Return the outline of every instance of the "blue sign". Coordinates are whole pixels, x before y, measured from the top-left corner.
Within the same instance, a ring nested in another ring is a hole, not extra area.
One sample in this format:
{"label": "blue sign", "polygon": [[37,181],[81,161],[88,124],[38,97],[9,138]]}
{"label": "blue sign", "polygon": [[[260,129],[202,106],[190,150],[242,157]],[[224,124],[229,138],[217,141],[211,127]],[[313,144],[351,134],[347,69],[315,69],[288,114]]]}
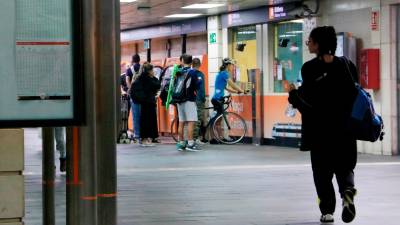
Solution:
{"label": "blue sign", "polygon": [[268,7],[263,7],[255,9],[240,11],[222,15],[221,18],[222,27],[225,28],[230,27],[247,25],[256,24],[267,23],[268,21]]}

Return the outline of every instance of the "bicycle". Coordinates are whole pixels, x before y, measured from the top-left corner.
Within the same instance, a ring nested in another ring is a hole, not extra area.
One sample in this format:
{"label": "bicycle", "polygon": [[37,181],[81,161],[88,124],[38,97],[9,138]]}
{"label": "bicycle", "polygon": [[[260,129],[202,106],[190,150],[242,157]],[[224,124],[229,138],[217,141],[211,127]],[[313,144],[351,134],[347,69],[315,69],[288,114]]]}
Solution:
{"label": "bicycle", "polygon": [[[208,131],[210,137],[210,127],[212,132],[213,136],[218,142],[226,144],[235,144],[243,140],[247,132],[247,126],[244,119],[236,113],[232,112],[228,112],[227,110],[231,105],[232,99],[230,95],[223,97],[223,113],[217,113],[209,119],[208,123],[205,127],[205,131],[203,134],[203,138]],[[178,134],[179,118],[175,117],[171,122],[171,126],[170,131],[171,131],[171,135],[176,142],[178,141]],[[209,110],[211,109],[215,110],[214,107],[206,107],[205,110]],[[209,141],[212,138],[208,138]]]}

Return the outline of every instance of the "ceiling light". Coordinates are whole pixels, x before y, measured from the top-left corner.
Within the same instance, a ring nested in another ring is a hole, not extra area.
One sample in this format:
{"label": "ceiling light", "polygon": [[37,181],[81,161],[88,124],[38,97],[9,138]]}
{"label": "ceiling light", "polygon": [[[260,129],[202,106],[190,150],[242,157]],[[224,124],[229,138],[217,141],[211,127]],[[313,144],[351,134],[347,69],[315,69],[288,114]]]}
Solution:
{"label": "ceiling light", "polygon": [[207,9],[219,7],[224,6],[224,4],[194,4],[187,6],[181,8],[186,9]]}
{"label": "ceiling light", "polygon": [[187,18],[196,17],[201,15],[203,14],[174,14],[170,15],[164,17],[171,18]]}
{"label": "ceiling light", "polygon": [[137,1],[138,0],[120,0],[121,3],[129,3]]}

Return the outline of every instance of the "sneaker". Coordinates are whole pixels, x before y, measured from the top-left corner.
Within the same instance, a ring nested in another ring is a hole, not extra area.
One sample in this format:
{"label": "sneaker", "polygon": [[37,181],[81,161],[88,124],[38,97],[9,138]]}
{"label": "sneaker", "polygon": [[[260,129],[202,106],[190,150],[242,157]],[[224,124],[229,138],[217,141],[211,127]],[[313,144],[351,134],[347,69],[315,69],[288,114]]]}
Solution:
{"label": "sneaker", "polygon": [[342,218],[343,222],[348,223],[352,222],[354,219],[356,215],[356,211],[354,203],[354,197],[356,193],[356,190],[353,190],[349,189],[345,191],[344,190],[343,199],[343,205]]}
{"label": "sneaker", "polygon": [[334,218],[332,214],[324,214],[326,215],[321,215],[320,220],[320,222],[325,224],[328,223],[332,223],[334,222]]}
{"label": "sneaker", "polygon": [[188,151],[197,152],[198,151],[202,151],[200,147],[195,144],[191,145],[186,146],[185,150],[186,149]]}
{"label": "sneaker", "polygon": [[215,139],[211,139],[210,142],[210,144],[220,144],[219,141],[218,141]]}
{"label": "sneaker", "polygon": [[62,158],[58,159],[60,160],[60,169],[59,167],[60,171],[61,172],[66,172],[66,158]]}
{"label": "sneaker", "polygon": [[201,145],[205,145],[206,143],[199,139],[196,139],[195,143],[196,145],[200,145],[201,147]]}
{"label": "sneaker", "polygon": [[154,147],[155,145],[156,144],[152,143],[153,142],[149,140],[146,140],[142,141],[142,142],[141,146],[144,147]]}
{"label": "sneaker", "polygon": [[186,147],[184,144],[178,143],[176,145],[178,151],[183,151],[187,148]]}
{"label": "sneaker", "polygon": [[156,138],[154,138],[154,140],[153,138],[151,142],[154,143],[161,143],[161,141]]}

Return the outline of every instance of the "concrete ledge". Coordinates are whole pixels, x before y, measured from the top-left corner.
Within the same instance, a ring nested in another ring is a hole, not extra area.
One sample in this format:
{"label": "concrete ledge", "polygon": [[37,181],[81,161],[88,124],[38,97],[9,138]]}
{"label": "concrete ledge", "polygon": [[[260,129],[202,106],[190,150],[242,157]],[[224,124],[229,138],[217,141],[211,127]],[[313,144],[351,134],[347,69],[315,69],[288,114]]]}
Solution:
{"label": "concrete ledge", "polygon": [[0,176],[0,200],[1,198],[0,205],[0,224],[2,225],[2,221],[6,221],[3,219],[12,218],[22,218],[24,215],[24,177],[21,175],[16,175],[14,176]]}
{"label": "concrete ledge", "polygon": [[0,171],[22,171],[24,168],[24,133],[23,129],[0,129]]}

